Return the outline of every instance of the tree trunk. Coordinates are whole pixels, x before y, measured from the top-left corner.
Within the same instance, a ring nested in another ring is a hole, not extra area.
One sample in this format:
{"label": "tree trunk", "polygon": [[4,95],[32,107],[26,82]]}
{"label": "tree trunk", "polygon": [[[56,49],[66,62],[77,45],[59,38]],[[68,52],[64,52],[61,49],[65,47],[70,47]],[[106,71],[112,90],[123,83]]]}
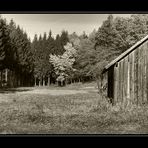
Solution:
{"label": "tree trunk", "polygon": [[35,79],[35,88],[37,85],[36,80],[36,76]]}
{"label": "tree trunk", "polygon": [[8,76],[8,69],[6,69],[5,74],[5,80],[7,84]]}
{"label": "tree trunk", "polygon": [[0,85],[2,88],[2,71],[0,71]]}
{"label": "tree trunk", "polygon": [[79,84],[81,81],[79,77],[79,79]]}
{"label": "tree trunk", "polygon": [[40,86],[43,86],[43,80],[41,76],[40,82]]}
{"label": "tree trunk", "polygon": [[65,78],[65,85],[67,85],[67,78]]}
{"label": "tree trunk", "polygon": [[15,87],[15,74],[13,70],[13,87]]}
{"label": "tree trunk", "polygon": [[15,87],[17,87],[17,77],[15,73]]}
{"label": "tree trunk", "polygon": [[19,73],[18,81],[18,85],[20,88],[20,80],[21,78]]}
{"label": "tree trunk", "polygon": [[10,88],[10,71],[9,69],[8,78],[8,83],[7,83]]}
{"label": "tree trunk", "polygon": [[48,76],[48,86],[50,86],[50,76]]}
{"label": "tree trunk", "polygon": [[23,80],[22,76],[20,76],[20,86],[22,86],[22,82]]}
{"label": "tree trunk", "polygon": [[45,86],[45,77],[43,77],[43,86]]}
{"label": "tree trunk", "polygon": [[39,88],[41,85],[41,79],[39,79]]}
{"label": "tree trunk", "polygon": [[58,81],[58,86],[61,86],[61,81]]}
{"label": "tree trunk", "polygon": [[13,71],[11,71],[10,79],[11,87],[14,87],[14,83],[13,76]]}
{"label": "tree trunk", "polygon": [[15,87],[15,73],[13,71],[13,87]]}

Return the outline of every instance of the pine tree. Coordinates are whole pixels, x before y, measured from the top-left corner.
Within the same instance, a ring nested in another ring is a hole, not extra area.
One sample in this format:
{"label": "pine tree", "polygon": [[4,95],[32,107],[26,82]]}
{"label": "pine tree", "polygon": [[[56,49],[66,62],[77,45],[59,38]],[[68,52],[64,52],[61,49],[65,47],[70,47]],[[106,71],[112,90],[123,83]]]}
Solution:
{"label": "pine tree", "polygon": [[1,18],[0,19],[0,68],[2,69],[7,67],[7,65],[8,67],[11,61],[8,61],[9,58],[10,60],[10,51],[11,53],[10,49],[11,51],[10,46],[10,40],[9,33],[10,33],[5,20]]}
{"label": "pine tree", "polygon": [[18,67],[19,58],[18,60],[17,46],[16,44],[17,42],[17,37],[16,39],[17,34],[16,29],[16,25],[14,21],[12,19],[9,24],[10,34],[10,42],[11,50],[11,54],[13,57],[13,63],[12,61],[13,65],[12,68],[11,66],[12,70],[19,68]]}
{"label": "pine tree", "polygon": [[68,41],[69,43],[68,32],[64,30],[63,30],[60,37],[62,47],[64,47],[67,43]]}

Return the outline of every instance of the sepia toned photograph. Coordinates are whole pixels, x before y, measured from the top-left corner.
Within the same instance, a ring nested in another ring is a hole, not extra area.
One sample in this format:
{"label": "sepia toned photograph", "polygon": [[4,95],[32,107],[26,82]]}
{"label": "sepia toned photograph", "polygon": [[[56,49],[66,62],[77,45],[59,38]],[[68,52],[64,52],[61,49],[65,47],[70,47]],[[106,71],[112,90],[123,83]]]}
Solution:
{"label": "sepia toned photograph", "polygon": [[11,14],[1,13],[0,16],[0,135],[15,134],[94,134],[148,134],[148,14],[104,14],[77,14],[61,14],[42,13],[26,14]]}

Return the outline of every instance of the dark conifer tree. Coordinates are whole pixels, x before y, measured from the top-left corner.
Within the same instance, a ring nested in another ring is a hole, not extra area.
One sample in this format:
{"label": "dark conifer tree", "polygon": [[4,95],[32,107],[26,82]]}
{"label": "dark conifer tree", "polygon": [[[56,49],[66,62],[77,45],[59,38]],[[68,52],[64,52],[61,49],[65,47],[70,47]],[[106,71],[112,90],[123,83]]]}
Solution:
{"label": "dark conifer tree", "polygon": [[9,66],[10,63],[11,65],[11,61],[7,61],[12,59],[10,59],[11,57],[10,39],[10,35],[9,37],[10,32],[5,20],[1,18],[0,19],[0,67],[1,69],[5,68]]}

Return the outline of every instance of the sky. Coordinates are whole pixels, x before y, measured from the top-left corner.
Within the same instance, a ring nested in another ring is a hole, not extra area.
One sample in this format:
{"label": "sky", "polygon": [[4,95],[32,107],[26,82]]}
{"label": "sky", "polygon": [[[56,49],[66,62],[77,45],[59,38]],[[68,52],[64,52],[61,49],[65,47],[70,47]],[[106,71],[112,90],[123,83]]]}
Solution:
{"label": "sky", "polygon": [[[83,33],[84,30],[86,33],[87,34],[91,33],[94,29],[98,30],[98,29],[102,24],[105,19],[106,21],[106,19],[109,14],[1,14],[4,19],[5,17],[8,22],[12,19],[14,20],[14,22],[26,31],[31,40],[33,40],[35,34],[42,35],[46,32],[49,33],[49,30],[51,30],[54,37],[58,34],[60,34],[62,30],[67,30],[69,34],[75,32],[79,35]],[[117,16],[128,17],[132,14],[113,14],[113,16]]]}

